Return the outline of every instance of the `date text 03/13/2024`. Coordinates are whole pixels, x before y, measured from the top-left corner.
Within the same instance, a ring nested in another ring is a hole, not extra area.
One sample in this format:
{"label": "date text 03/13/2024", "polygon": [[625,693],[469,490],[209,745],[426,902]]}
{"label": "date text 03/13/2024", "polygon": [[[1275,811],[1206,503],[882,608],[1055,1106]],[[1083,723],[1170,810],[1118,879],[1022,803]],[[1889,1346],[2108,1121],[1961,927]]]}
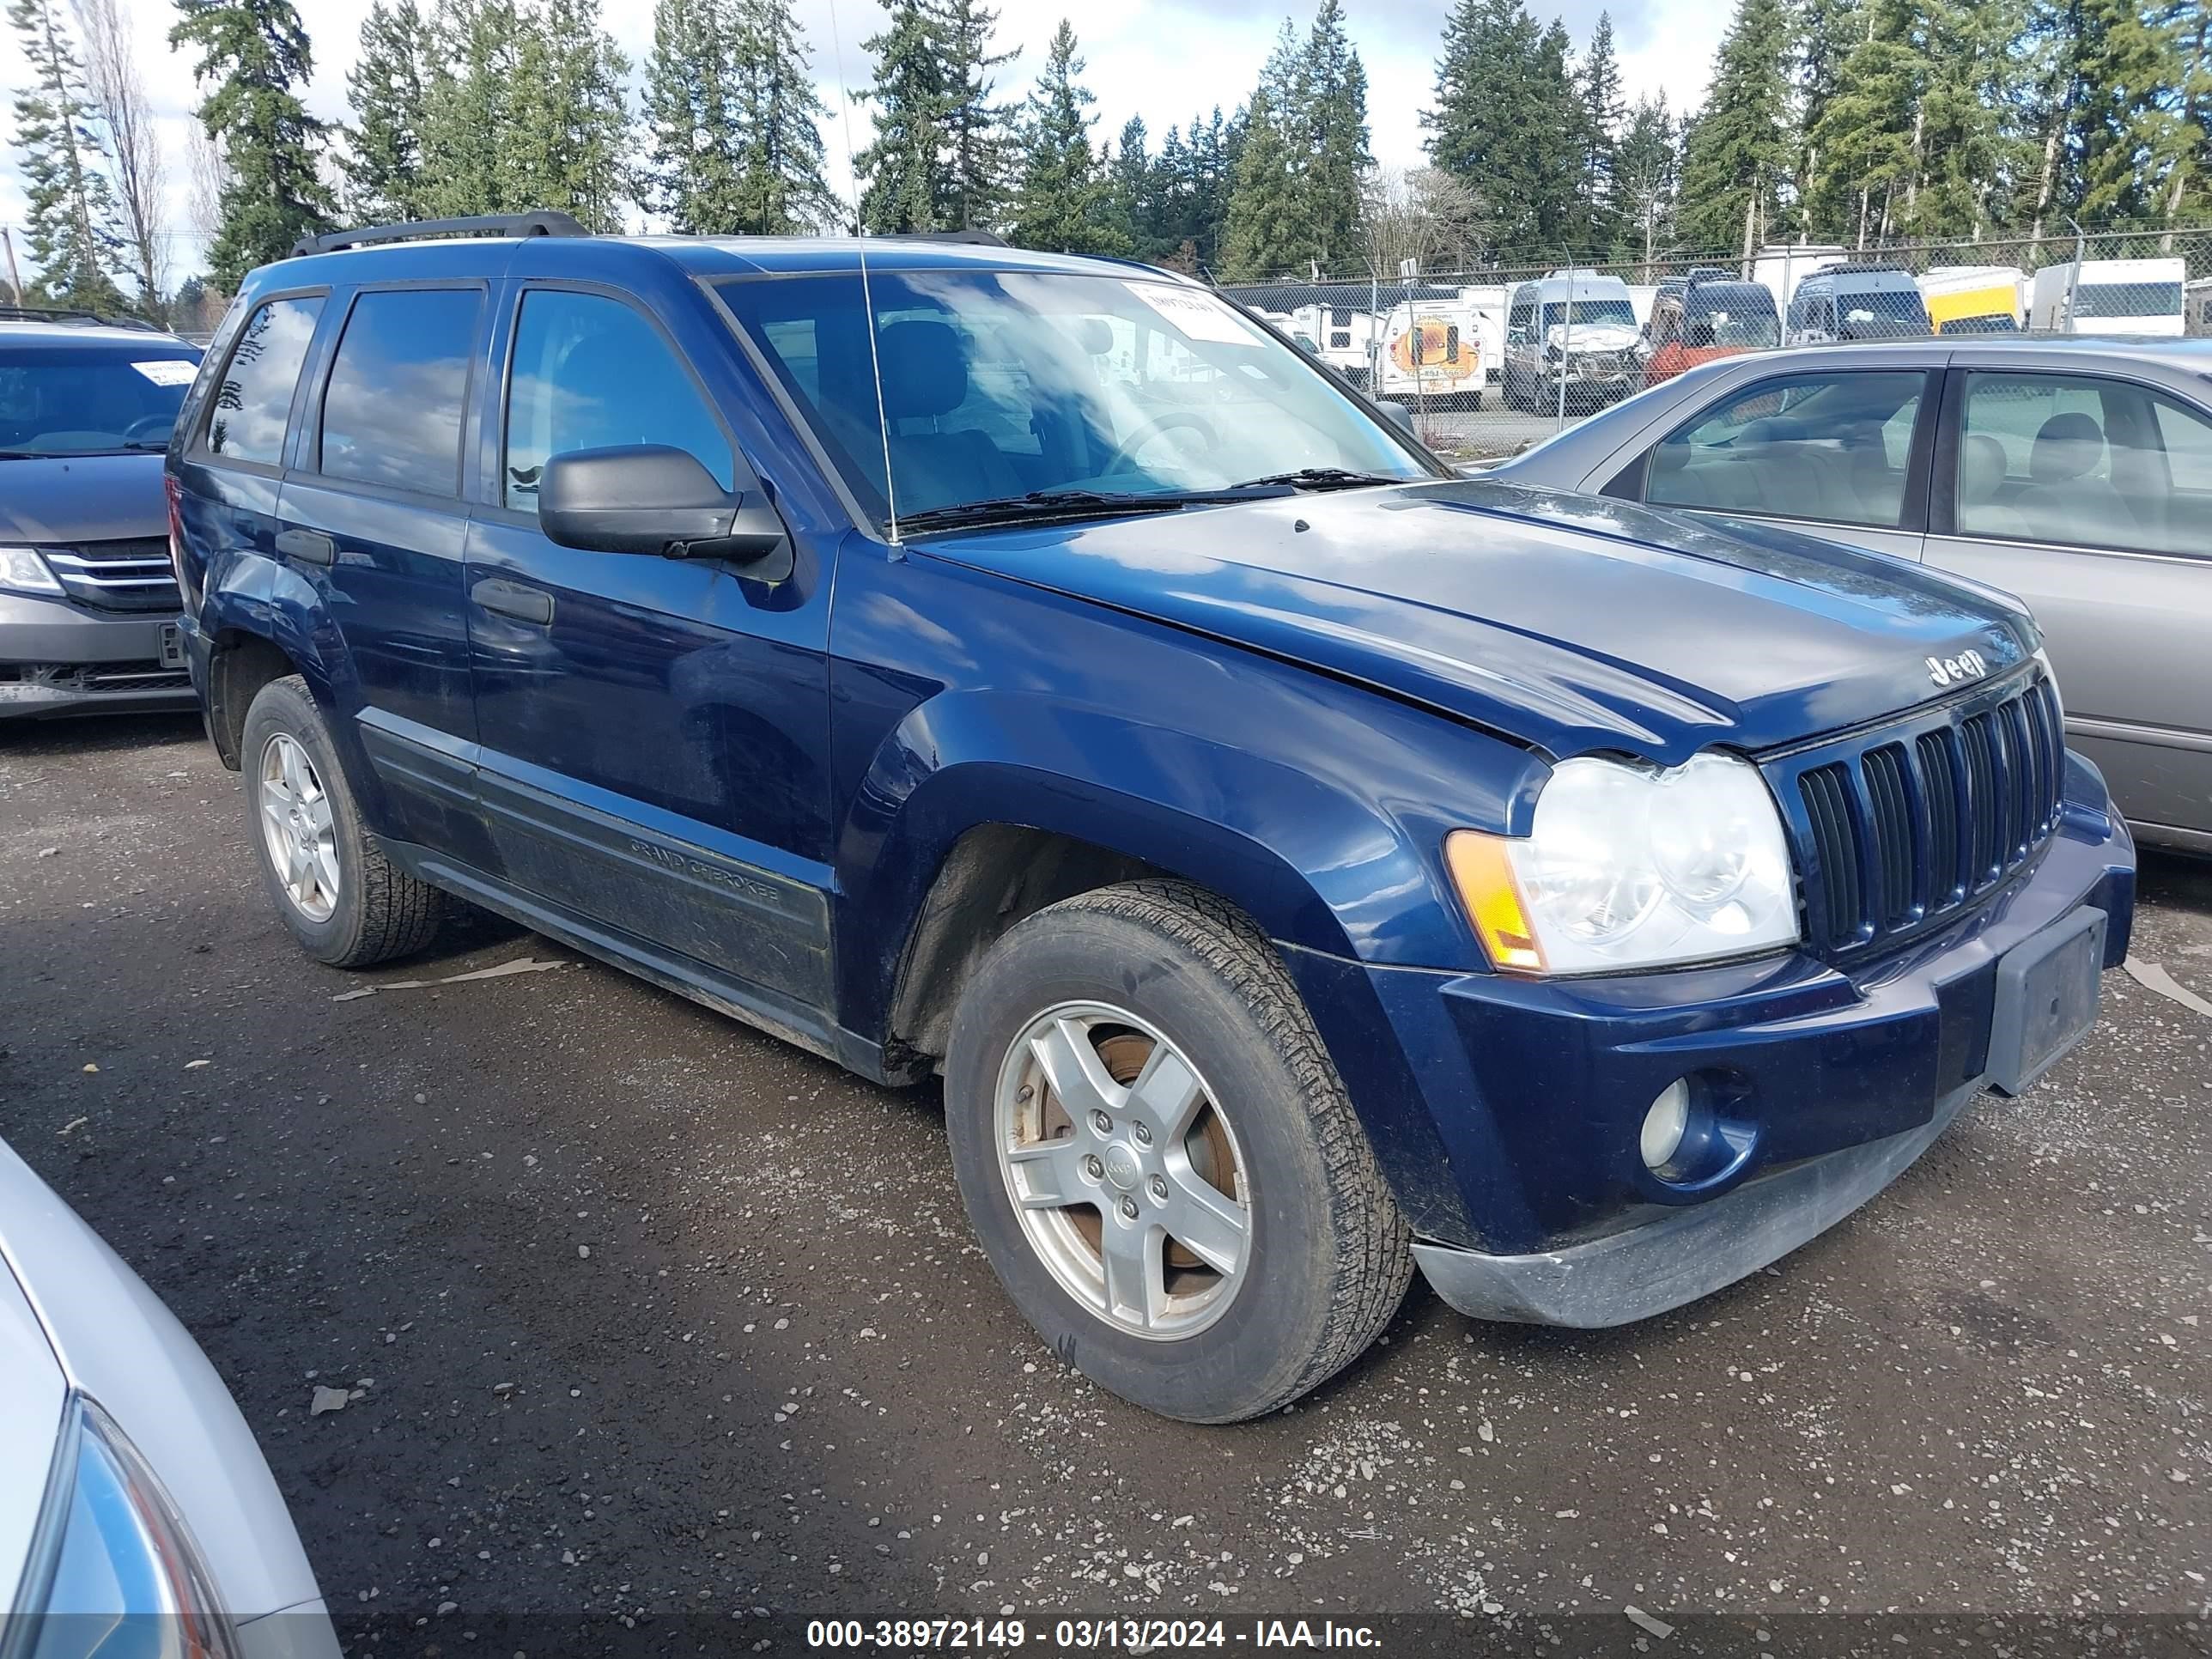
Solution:
{"label": "date text 03/13/2024", "polygon": [[885,1652],[952,1651],[986,1655],[1008,1653],[1032,1645],[1059,1650],[1117,1650],[1139,1654],[1169,1650],[1213,1648],[1379,1650],[1381,1638],[1370,1626],[1300,1619],[1255,1619],[1234,1624],[1220,1620],[1058,1619],[1049,1625],[1008,1616],[994,1619],[855,1620],[810,1621],[805,1634],[809,1649]]}

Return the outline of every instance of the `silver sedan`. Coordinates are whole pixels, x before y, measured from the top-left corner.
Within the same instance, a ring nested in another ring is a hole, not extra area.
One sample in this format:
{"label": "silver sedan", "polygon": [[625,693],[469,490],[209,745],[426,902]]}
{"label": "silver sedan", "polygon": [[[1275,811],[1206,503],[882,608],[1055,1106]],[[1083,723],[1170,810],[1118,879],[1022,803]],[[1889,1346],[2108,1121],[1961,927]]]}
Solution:
{"label": "silver sedan", "polygon": [[1962,337],[1770,351],[1709,362],[1575,426],[1486,476],[1739,520],[1768,520],[1973,578],[2025,599],[2042,628],[2063,697],[2069,744],[2095,760],[2142,842],[2212,853],[2212,340],[2021,337],[1978,339]]}
{"label": "silver sedan", "polygon": [[0,1144],[0,1646],[14,1659],[70,1659],[120,1652],[200,1659],[335,1659],[339,1651],[328,1615],[283,1498],[242,1416],[210,1362],[152,1291],[3,1144]]}

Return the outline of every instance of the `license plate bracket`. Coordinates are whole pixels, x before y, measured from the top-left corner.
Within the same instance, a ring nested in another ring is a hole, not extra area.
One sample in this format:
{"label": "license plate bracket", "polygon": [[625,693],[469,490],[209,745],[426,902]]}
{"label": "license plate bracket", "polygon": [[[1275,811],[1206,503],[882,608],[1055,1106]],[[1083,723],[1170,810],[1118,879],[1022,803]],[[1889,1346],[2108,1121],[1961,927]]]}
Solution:
{"label": "license plate bracket", "polygon": [[2085,906],[2008,951],[1998,963],[1987,1070],[1988,1085],[2003,1095],[2021,1094],[2088,1033],[2098,1013],[2107,917],[2102,910]]}
{"label": "license plate bracket", "polygon": [[185,668],[186,664],[180,628],[178,624],[166,623],[160,625],[159,647],[161,665],[167,668]]}

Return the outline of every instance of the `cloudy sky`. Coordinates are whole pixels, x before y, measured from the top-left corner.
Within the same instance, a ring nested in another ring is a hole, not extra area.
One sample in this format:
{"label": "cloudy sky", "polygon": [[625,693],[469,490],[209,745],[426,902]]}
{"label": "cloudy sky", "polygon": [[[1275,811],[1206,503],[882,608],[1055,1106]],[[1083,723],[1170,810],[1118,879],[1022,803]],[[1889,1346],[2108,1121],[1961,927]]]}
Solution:
{"label": "cloudy sky", "polygon": [[[1249,92],[1287,9],[1302,33],[1311,16],[1311,0],[1285,8],[1280,0],[1092,0],[1075,9],[1064,0],[1003,0],[1000,41],[1021,55],[1001,71],[1001,96],[1017,97],[1031,85],[1056,22],[1073,9],[1103,137],[1140,112],[1154,137],[1217,103],[1231,110]],[[1713,51],[1731,9],[1722,0],[1530,0],[1540,17],[1559,10],[1579,49],[1600,9],[1611,6],[1629,94],[1663,90],[1676,109],[1693,106],[1702,96]],[[1346,0],[1351,31],[1368,69],[1374,154],[1383,164],[1417,165],[1422,155],[1419,113],[1427,102],[1447,0]],[[162,117],[177,276],[194,269],[200,248],[188,225],[183,139],[194,94],[190,59],[171,53],[165,35],[176,14],[167,0],[125,0],[135,22],[141,76]],[[877,0],[799,0],[830,118],[825,135],[837,184],[848,178],[842,84],[865,84],[870,61],[859,43],[877,31],[884,15]],[[316,115],[335,122],[345,117],[344,79],[369,0],[295,0],[313,41],[316,72],[307,100]],[[618,0],[603,8],[603,21],[634,59],[641,62],[651,43],[651,0]],[[0,139],[0,222],[20,232],[25,198]],[[0,38],[0,88],[21,88],[27,71],[12,31]],[[849,113],[852,143],[865,146],[872,131],[864,108]]]}

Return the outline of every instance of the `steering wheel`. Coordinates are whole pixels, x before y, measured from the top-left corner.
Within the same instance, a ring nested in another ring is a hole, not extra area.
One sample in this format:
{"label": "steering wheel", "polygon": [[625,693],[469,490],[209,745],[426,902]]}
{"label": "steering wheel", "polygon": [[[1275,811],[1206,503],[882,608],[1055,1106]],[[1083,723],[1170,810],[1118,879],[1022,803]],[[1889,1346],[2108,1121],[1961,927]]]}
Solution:
{"label": "steering wheel", "polygon": [[1172,411],[1146,422],[1121,443],[1097,472],[1102,478],[1136,468],[1135,453],[1145,444],[1170,430],[1188,429],[1197,434],[1208,454],[1219,445],[1219,434],[1213,423],[1199,415],[1189,411]]}
{"label": "steering wheel", "polygon": [[156,437],[166,438],[174,428],[177,418],[173,415],[152,415],[139,419],[131,423],[124,431],[122,437],[125,445],[135,445]]}

